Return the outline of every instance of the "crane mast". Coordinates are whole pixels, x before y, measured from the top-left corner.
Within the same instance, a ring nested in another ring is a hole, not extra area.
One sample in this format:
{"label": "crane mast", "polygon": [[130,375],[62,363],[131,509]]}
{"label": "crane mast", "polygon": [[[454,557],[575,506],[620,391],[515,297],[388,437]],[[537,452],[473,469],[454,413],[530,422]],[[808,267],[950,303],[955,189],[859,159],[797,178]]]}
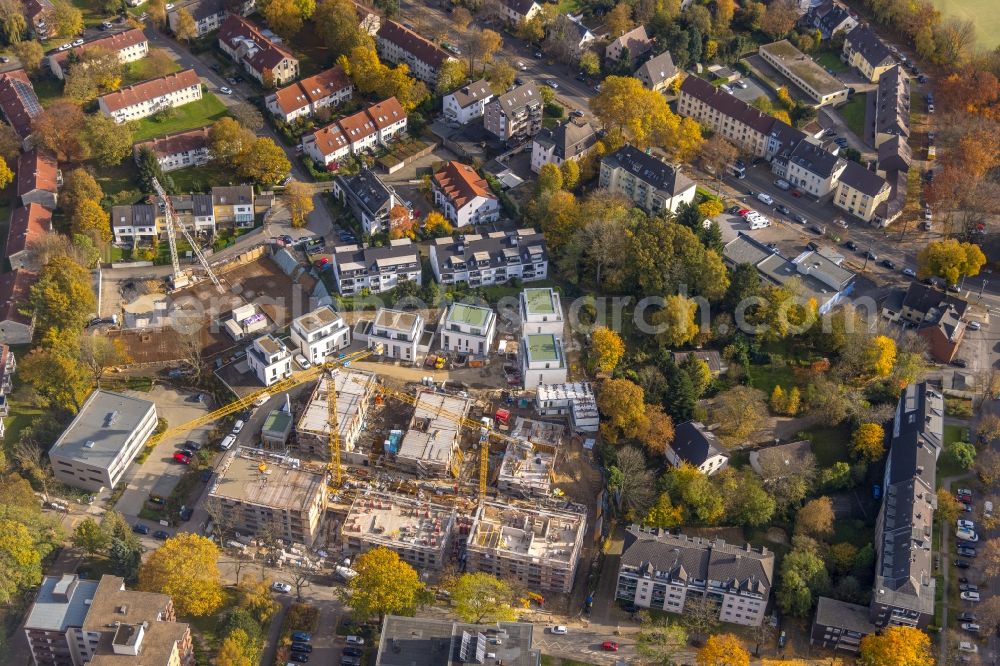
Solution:
{"label": "crane mast", "polygon": [[[182,275],[180,268],[176,244],[175,224],[189,244],[207,275],[221,293],[224,289],[223,285],[212,269],[206,257],[199,246],[183,225],[177,223],[172,205],[167,194],[156,178],[154,176],[152,183],[155,191],[164,204],[164,214],[166,221],[167,232],[174,274],[174,284],[175,288],[183,286],[187,284],[186,276]],[[177,284],[180,279],[181,284]]]}

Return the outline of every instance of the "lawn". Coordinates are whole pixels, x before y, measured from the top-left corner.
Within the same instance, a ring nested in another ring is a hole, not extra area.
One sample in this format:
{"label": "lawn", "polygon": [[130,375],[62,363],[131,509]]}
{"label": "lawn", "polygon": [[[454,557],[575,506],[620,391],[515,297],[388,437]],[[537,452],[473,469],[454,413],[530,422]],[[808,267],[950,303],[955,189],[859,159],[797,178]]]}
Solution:
{"label": "lawn", "polygon": [[148,58],[144,58],[125,65],[122,86],[129,85],[179,71],[182,68],[178,62],[170,59],[171,66],[169,71],[164,72],[151,70],[152,61]]}
{"label": "lawn", "polygon": [[829,51],[823,51],[813,55],[815,61],[824,68],[835,73],[848,71],[849,67],[845,63],[840,60],[839,52]]}
{"label": "lawn", "polygon": [[190,167],[169,172],[164,176],[174,185],[173,192],[180,193],[208,192],[214,186],[232,184],[232,175],[211,165]]}
{"label": "lawn", "polygon": [[850,129],[860,138],[864,138],[864,129],[866,106],[867,94],[860,93],[855,95],[848,103],[842,106],[837,109],[840,114]]}
{"label": "lawn", "polygon": [[971,21],[976,27],[975,34],[979,48],[992,50],[1000,44],[1000,12],[995,11],[997,6],[994,0],[932,0],[933,4],[947,17],[953,17],[963,20]]}
{"label": "lawn", "polygon": [[134,203],[135,201],[126,201],[116,196],[124,192],[133,191],[139,198],[139,183],[137,179],[137,170],[134,163],[131,159],[126,159],[123,163],[109,167],[102,167],[94,172],[95,178],[105,194],[105,198],[120,203]]}
{"label": "lawn", "polygon": [[44,75],[36,79],[32,79],[32,86],[42,106],[46,107],[62,98],[63,90],[63,83],[50,75]]}
{"label": "lawn", "polygon": [[556,10],[560,14],[576,14],[580,5],[579,0],[559,0]]}
{"label": "lawn", "polygon": [[751,365],[747,372],[751,386],[764,392],[769,398],[775,386],[780,384],[785,391],[789,390],[795,383],[792,365],[771,363],[766,365]]}
{"label": "lawn", "polygon": [[158,120],[153,117],[147,117],[137,122],[137,128],[133,135],[133,142],[143,141],[155,137],[205,126],[227,115],[227,109],[217,97],[209,92],[203,92],[203,98],[199,100],[174,109],[164,118]]}
{"label": "lawn", "polygon": [[816,456],[818,467],[823,468],[829,467],[838,462],[846,462],[850,459],[848,447],[850,436],[849,428],[845,426],[836,426],[838,427],[816,428],[806,433],[811,442],[812,452]]}
{"label": "lawn", "polygon": [[949,448],[951,444],[967,440],[968,428],[962,425],[950,424],[945,424],[943,429],[944,449],[939,458],[937,466],[937,482],[939,486],[944,478],[964,474],[967,470],[961,467],[950,453]]}

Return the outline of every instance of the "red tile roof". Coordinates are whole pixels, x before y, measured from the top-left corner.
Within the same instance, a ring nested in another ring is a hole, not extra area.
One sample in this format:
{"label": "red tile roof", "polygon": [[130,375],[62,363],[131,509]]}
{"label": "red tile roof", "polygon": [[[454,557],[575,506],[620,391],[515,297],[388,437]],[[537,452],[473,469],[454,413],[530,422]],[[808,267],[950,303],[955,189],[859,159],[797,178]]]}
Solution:
{"label": "red tile roof", "polygon": [[175,154],[188,152],[208,146],[209,140],[210,126],[167,135],[136,144],[135,148],[136,154],[142,148],[147,147],[159,158],[164,158]]}
{"label": "red tile roof", "polygon": [[372,119],[364,109],[352,115],[341,118],[338,122],[340,126],[341,130],[351,143],[359,141],[370,135],[377,133],[377,129]]}
{"label": "red tile roof", "polygon": [[366,110],[367,113],[378,129],[382,130],[408,117],[398,100],[393,96],[387,99],[369,106]]}
{"label": "red tile roof", "polygon": [[35,190],[42,190],[56,193],[57,189],[58,166],[55,158],[49,154],[36,150],[32,150],[21,154],[18,159],[17,170],[17,193],[19,197]]}
{"label": "red tile roof", "polygon": [[32,320],[31,316],[22,314],[19,309],[27,299],[31,288],[38,279],[37,274],[23,269],[19,269],[0,275],[0,321],[13,321],[29,326]]}
{"label": "red tile roof", "polygon": [[58,62],[62,67],[72,53],[77,59],[89,49],[100,48],[113,52],[118,52],[149,40],[142,31],[134,28],[129,30],[111,35],[104,36],[75,48],[53,54],[50,58]]}
{"label": "red tile roof", "polygon": [[237,50],[242,40],[249,40],[258,48],[247,60],[254,70],[262,74],[273,69],[286,59],[298,62],[293,53],[281,46],[271,41],[254,25],[239,15],[230,14],[219,30],[218,38],[231,49]]}
{"label": "red tile roof", "polygon": [[21,138],[25,138],[31,133],[33,120],[41,111],[41,106],[35,93],[31,83],[23,69],[18,69],[0,74],[0,110]]}
{"label": "red tile roof", "polygon": [[445,195],[452,202],[456,209],[460,209],[476,197],[480,196],[492,199],[496,198],[489,189],[486,181],[478,175],[472,167],[456,161],[450,161],[440,170],[433,174],[433,182]]}
{"label": "red tile roof", "polygon": [[351,83],[341,67],[337,65],[329,69],[280,89],[273,93],[278,106],[284,114],[288,115],[310,104],[334,95],[347,88],[351,87]]}
{"label": "red tile roof", "polygon": [[317,148],[324,156],[332,154],[348,146],[349,143],[337,123],[333,123],[325,127],[315,130],[313,134]]}
{"label": "red tile roof", "polygon": [[395,21],[388,20],[383,22],[377,34],[378,38],[391,42],[421,61],[434,68],[438,68],[451,57],[446,51],[427,39],[408,29]]}
{"label": "red tile roof", "polygon": [[103,101],[109,112],[113,112],[196,85],[200,85],[200,80],[194,69],[187,69],[179,72],[155,79],[144,81],[98,98]]}
{"label": "red tile roof", "polygon": [[11,215],[6,247],[7,257],[15,255],[27,249],[29,244],[39,241],[51,231],[52,212],[40,205],[33,202],[28,205],[18,208]]}

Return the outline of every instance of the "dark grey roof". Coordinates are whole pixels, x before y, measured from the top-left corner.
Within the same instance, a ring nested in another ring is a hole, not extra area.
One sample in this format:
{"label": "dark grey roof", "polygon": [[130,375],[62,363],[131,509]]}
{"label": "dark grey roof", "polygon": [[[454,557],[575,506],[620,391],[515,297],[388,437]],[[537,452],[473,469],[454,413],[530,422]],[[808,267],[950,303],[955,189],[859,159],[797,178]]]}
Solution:
{"label": "dark grey roof", "polygon": [[534,263],[547,260],[547,256],[544,235],[528,227],[511,232],[494,232],[484,235],[467,235],[458,239],[442,238],[437,239],[432,247],[436,255],[439,269],[444,272],[474,268],[500,267],[512,264],[521,264]]}
{"label": "dark grey roof", "polygon": [[884,171],[904,171],[908,169],[912,159],[912,154],[908,142],[901,136],[898,135],[882,142],[877,149],[877,162],[879,170]]}
{"label": "dark grey roof", "polygon": [[113,206],[111,212],[111,227],[137,226],[150,227],[155,226],[156,211],[156,207],[150,204],[136,204],[132,205],[123,205]]}
{"label": "dark grey roof", "polygon": [[502,0],[503,4],[521,16],[527,16],[532,6],[536,4],[536,0]]}
{"label": "dark grey roof", "polygon": [[816,610],[815,623],[825,627],[835,627],[861,634],[875,633],[879,628],[872,624],[869,618],[869,607],[845,602],[825,597],[819,597]]}
{"label": "dark grey roof", "polygon": [[62,576],[45,576],[41,583],[36,600],[32,606],[25,622],[25,629],[32,629],[64,632],[70,627],[82,627],[89,608],[89,602],[93,599],[99,582],[90,580],[80,580],[76,575],[67,574]]}
{"label": "dark grey roof", "polygon": [[564,160],[578,156],[590,149],[598,140],[597,132],[587,121],[580,119],[571,119],[552,129],[545,128],[535,136],[534,141],[544,145],[553,146],[555,155]]}
{"label": "dark grey roof", "polygon": [[847,34],[846,39],[852,49],[860,54],[871,66],[878,66],[892,61],[892,55],[890,50],[871,28],[860,24]]}
{"label": "dark grey roof", "polygon": [[414,270],[420,266],[417,246],[407,239],[397,239],[384,246],[362,248],[355,244],[339,246],[334,249],[333,262],[343,274],[349,271],[352,275],[371,274],[378,274],[381,268],[395,267],[402,270]]}
{"label": "dark grey roof", "polygon": [[763,113],[734,96],[726,92],[697,76],[686,76],[680,88],[681,93],[697,99],[722,114],[736,120],[765,135],[770,133],[774,124],[783,122]]}
{"label": "dark grey roof", "polygon": [[489,84],[485,79],[484,79],[465,85],[451,93],[461,108],[465,108],[477,101],[493,98],[493,94]]}
{"label": "dark grey roof", "polygon": [[820,146],[807,141],[799,141],[790,153],[789,161],[824,179],[830,178],[843,162],[843,160]]}
{"label": "dark grey roof", "polygon": [[198,1],[187,4],[177,8],[170,13],[184,9],[190,12],[193,18],[198,21],[226,12],[225,0],[198,0]]}
{"label": "dark grey roof", "polygon": [[667,164],[652,156],[630,145],[625,145],[612,154],[605,156],[602,160],[602,164],[607,164],[612,167],[619,167],[629,172],[656,189],[666,192],[672,197],[688,190],[694,186],[694,182],[682,174],[679,168]]}
{"label": "dark grey roof", "polygon": [[847,161],[846,167],[841,174],[839,180],[849,186],[869,196],[876,196],[886,186],[886,180],[876,173],[853,161]]}
{"label": "dark grey roof", "polygon": [[216,204],[227,205],[253,204],[253,188],[249,185],[240,185],[238,186],[219,186],[213,187],[211,193]]}
{"label": "dark grey roof", "polygon": [[[892,221],[902,212],[906,204],[908,184],[908,169],[893,170],[889,169],[885,174],[885,180],[890,188],[889,198],[877,207],[875,213],[877,217],[887,221]],[[892,168],[892,160],[888,160],[887,166]]]}
{"label": "dark grey roof", "polygon": [[[537,666],[540,662],[540,651],[532,647],[534,626],[530,623],[499,623],[491,625],[469,624],[440,619],[403,617],[390,615],[384,619],[375,665],[380,666],[458,666],[466,664],[502,663],[506,666]],[[495,659],[485,660],[486,653],[497,655]]]}
{"label": "dark grey roof", "polygon": [[968,302],[951,294],[942,291],[936,288],[913,280],[909,286],[902,302],[903,307],[912,309],[925,315],[935,309],[952,308],[957,312],[959,317],[964,317],[968,306]]}
{"label": "dark grey roof", "polygon": [[743,264],[750,264],[756,266],[775,252],[759,241],[746,234],[741,233],[723,247],[723,259],[732,266]]}
{"label": "dark grey roof", "polygon": [[640,66],[635,73],[635,77],[647,80],[651,85],[655,85],[665,80],[670,79],[677,75],[677,69],[668,50],[650,59]]}
{"label": "dark grey roof", "polygon": [[115,461],[141,424],[155,411],[154,403],[143,399],[99,389],[92,392],[75,417],[51,447],[49,455],[77,461],[101,469],[107,469]]}
{"label": "dark grey roof", "polygon": [[887,133],[905,137],[909,135],[910,91],[909,80],[901,66],[897,65],[890,68],[880,76],[877,86],[873,94],[874,100],[874,129],[876,133]]}
{"label": "dark grey roof", "polygon": [[725,455],[718,445],[718,439],[714,434],[706,429],[704,425],[698,422],[688,421],[676,426],[674,439],[669,445],[681,460],[697,467],[714,455]]}
{"label": "dark grey roof", "polygon": [[670,533],[666,530],[644,528],[637,525],[632,525],[626,530],[620,564],[622,568],[653,577],[684,582],[694,579],[717,582],[724,588],[768,596],[773,578],[774,554],[765,548],[756,549],[749,544],[743,547],[728,544],[721,539],[713,540]]}
{"label": "dark grey roof", "polygon": [[392,202],[394,193],[388,186],[384,184],[375,172],[366,167],[362,167],[356,175],[348,176],[337,175],[335,178],[342,191],[346,194],[348,204],[356,213],[365,212],[370,218],[376,218],[383,214],[387,214]]}
{"label": "dark grey roof", "polygon": [[830,35],[845,21],[851,18],[850,11],[845,7],[836,3],[819,21],[820,25],[818,26],[824,34]]}
{"label": "dark grey roof", "polygon": [[508,115],[529,107],[542,104],[543,100],[536,86],[532,83],[526,83],[494,99],[489,103],[498,105],[503,112]]}
{"label": "dark grey roof", "polygon": [[697,350],[693,351],[671,352],[671,358],[677,364],[683,363],[689,356],[693,356],[705,362],[713,374],[718,374],[724,370],[727,366],[723,361],[720,353],[715,350]]}

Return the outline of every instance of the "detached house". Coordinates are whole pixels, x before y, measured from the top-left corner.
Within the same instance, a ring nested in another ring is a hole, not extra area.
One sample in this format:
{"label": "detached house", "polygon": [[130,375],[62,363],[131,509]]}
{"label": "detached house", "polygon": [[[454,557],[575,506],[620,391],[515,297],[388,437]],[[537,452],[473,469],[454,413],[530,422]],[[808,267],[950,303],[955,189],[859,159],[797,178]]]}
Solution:
{"label": "detached house", "polygon": [[209,141],[210,127],[200,128],[163,136],[133,145],[134,160],[139,163],[142,149],[149,149],[156,159],[161,169],[165,173],[179,169],[206,164],[210,159]]}
{"label": "detached house", "polygon": [[248,349],[246,358],[247,364],[264,386],[270,386],[291,375],[291,364],[292,354],[280,339],[272,335],[264,335],[254,340],[252,344]]}
{"label": "detached house", "polygon": [[58,199],[58,189],[62,184],[62,174],[54,157],[49,154],[36,149],[20,154],[18,158],[17,169],[17,194],[23,206],[33,203],[39,204],[49,209],[55,209]]}
{"label": "detached house", "polygon": [[550,333],[527,333],[522,335],[519,350],[520,367],[524,389],[529,390],[536,389],[541,385],[565,384],[568,376],[568,366],[561,337]]}
{"label": "detached house", "polygon": [[869,223],[879,223],[880,213],[885,216],[884,209],[891,195],[891,187],[885,178],[855,162],[849,160],[840,175],[833,201],[834,205]]}
{"label": "detached house", "polygon": [[533,172],[538,173],[544,164],[553,164],[561,167],[564,162],[572,160],[579,160],[592,150],[598,139],[598,133],[589,122],[581,118],[573,118],[552,129],[543,129],[532,139],[531,168]]}
{"label": "detached house", "polygon": [[484,125],[486,130],[508,144],[513,145],[523,142],[538,133],[542,128],[543,107],[544,103],[536,86],[532,83],[526,83],[490,101],[485,108]]}
{"label": "detached house", "polygon": [[338,175],[334,177],[332,193],[335,199],[349,207],[355,217],[361,224],[363,233],[369,235],[389,232],[393,227],[410,221],[412,213],[403,200],[399,198],[394,189],[383,182],[376,173],[365,166],[360,169],[357,175],[350,176]]}
{"label": "detached house", "polygon": [[432,175],[432,186],[435,205],[441,207],[446,217],[457,227],[495,222],[499,217],[499,202],[496,196],[491,192],[487,183],[472,167],[452,160]]}
{"label": "detached house", "polygon": [[266,106],[269,111],[286,122],[291,122],[299,118],[313,116],[320,108],[337,106],[349,100],[353,93],[353,86],[341,67],[338,65],[313,76],[291,84],[272,93],[266,97]]}
{"label": "detached house", "polygon": [[529,21],[533,18],[541,13],[542,9],[541,5],[535,0],[500,0],[500,7],[503,18],[511,25],[515,26],[523,22]]}
{"label": "detached house", "polygon": [[682,174],[678,166],[669,165],[650,155],[630,145],[625,145],[614,153],[604,157],[601,162],[599,183],[602,188],[627,197],[641,208],[650,213],[666,210],[674,213],[682,203],[691,204],[694,200],[696,188],[694,182]]}
{"label": "detached house", "polygon": [[257,26],[240,16],[231,13],[219,29],[218,42],[220,49],[249,74],[264,86],[284,85],[299,76],[299,62],[289,50],[267,36]]}
{"label": "detached house", "polygon": [[415,32],[392,20],[385,20],[380,26],[375,36],[378,54],[383,61],[393,64],[407,64],[412,75],[433,87],[437,80],[440,67],[446,62],[454,59],[443,49]]}
{"label": "detached house", "polygon": [[148,40],[142,30],[134,28],[126,31],[105,36],[88,42],[78,47],[64,51],[57,51],[46,58],[48,68],[57,79],[63,80],[69,68],[84,55],[87,51],[95,48],[109,51],[117,54],[120,62],[124,64],[136,61],[147,56],[149,52]]}
{"label": "detached house", "polygon": [[846,35],[843,46],[842,59],[850,66],[856,69],[864,78],[873,83],[877,81],[885,71],[894,65],[895,61],[890,50],[871,28],[866,25],[857,25]]}
{"label": "detached house", "polygon": [[477,118],[483,117],[486,105],[492,100],[494,96],[489,84],[484,78],[473,83],[465,85],[455,91],[444,96],[442,102],[444,115],[451,121],[465,125]]}
{"label": "detached house", "polygon": [[967,327],[965,319],[968,312],[968,302],[956,296],[913,280],[904,294],[897,296],[898,301],[890,297],[883,309],[883,314],[888,316],[891,321],[901,321],[914,325],[919,335],[928,341],[930,353],[937,362],[948,363],[954,359],[964,338]]}
{"label": "detached house", "polygon": [[290,329],[291,340],[299,349],[302,355],[313,364],[323,363],[331,355],[348,346],[351,342],[350,328],[339,314],[329,305],[324,305],[310,312],[293,319]]}
{"label": "detached house", "polygon": [[28,205],[15,209],[10,217],[6,245],[7,257],[11,270],[27,268],[37,268],[31,260],[31,245],[44,239],[52,230],[52,212],[37,203],[29,203]]}
{"label": "detached house", "polygon": [[811,25],[819,30],[823,40],[830,39],[836,32],[850,32],[858,23],[848,8],[834,0],[826,0],[818,5],[811,7],[803,19],[804,24]]}
{"label": "detached house", "polygon": [[624,57],[628,57],[630,62],[636,62],[651,49],[654,43],[647,35],[645,26],[641,25],[621,35],[610,42],[605,50],[605,59],[612,63],[616,63]]}
{"label": "detached house", "polygon": [[723,469],[728,461],[728,456],[724,452],[724,448],[718,438],[701,423],[692,421],[688,421],[677,425],[675,429],[675,437],[667,447],[666,458],[673,467],[679,468],[686,464],[691,466],[706,475],[711,475]]}
{"label": "detached house", "polygon": [[490,353],[496,331],[496,314],[491,308],[453,302],[442,315],[439,325],[440,349],[446,352],[466,353],[482,357]]}
{"label": "detached house", "polygon": [[425,321],[419,313],[396,310],[385,308],[379,308],[371,325],[366,332],[368,348],[372,349],[381,343],[383,347],[382,356],[411,363],[415,362],[419,353],[426,350],[421,346],[421,338]]}
{"label": "detached house", "polygon": [[50,37],[56,36],[56,31],[53,18],[55,8],[50,0],[27,0],[23,3],[24,9],[24,15],[28,25],[28,29],[34,38],[40,41],[46,40]]}
{"label": "detached house", "polygon": [[675,65],[668,50],[646,61],[632,75],[641,82],[645,88],[659,92],[664,93],[680,74]]}
{"label": "detached house", "polygon": [[119,124],[132,120],[137,120],[147,117],[167,108],[174,108],[202,99],[202,85],[199,77],[193,69],[187,69],[179,72],[155,79],[145,81],[99,97],[98,104],[101,112],[115,120]]}

